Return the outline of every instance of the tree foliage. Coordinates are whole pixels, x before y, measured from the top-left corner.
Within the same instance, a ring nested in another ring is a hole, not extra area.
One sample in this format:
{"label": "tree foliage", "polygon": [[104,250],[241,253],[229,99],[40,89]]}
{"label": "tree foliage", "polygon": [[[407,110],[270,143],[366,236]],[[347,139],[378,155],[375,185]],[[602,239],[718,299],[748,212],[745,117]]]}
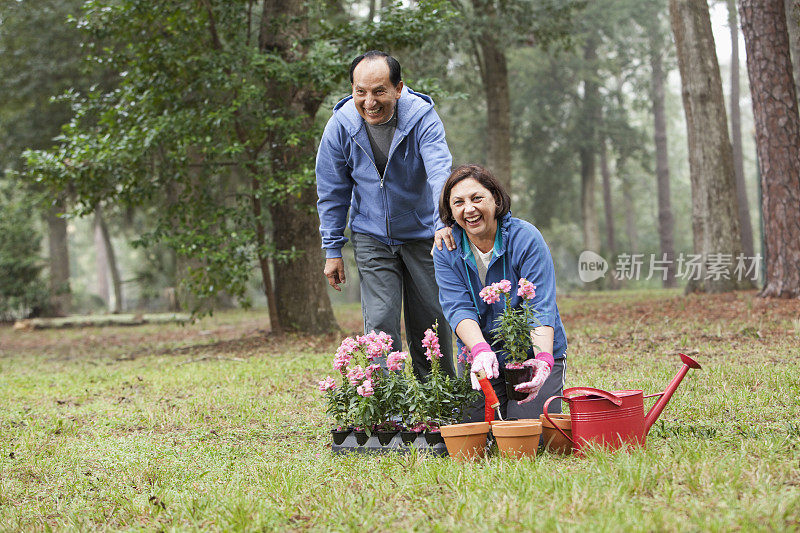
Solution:
{"label": "tree foliage", "polygon": [[243,299],[253,266],[259,264],[269,282],[269,259],[289,263],[314,250],[310,245],[275,247],[267,232],[286,232],[288,228],[276,226],[269,212],[290,205],[300,216],[313,211],[313,146],[319,134],[313,120],[323,100],[341,85],[356,49],[410,42],[424,37],[442,17],[438,4],[423,1],[413,11],[394,4],[380,22],[355,22],[327,3],[228,1],[173,1],[167,2],[90,0],[77,24],[86,37],[91,61],[96,67],[117,72],[114,88],[69,94],[75,114],[65,127],[57,150],[29,152],[30,175],[47,186],[74,194],[79,214],[88,214],[101,202],[118,202],[133,206],[158,205],[155,229],[142,237],[139,244],[168,243],[189,263],[185,282],[205,302],[222,291]]}
{"label": "tree foliage", "polygon": [[0,320],[40,313],[47,304],[48,291],[40,275],[45,263],[40,256],[41,236],[30,215],[35,203],[30,195],[24,195],[14,191],[8,184],[0,187]]}

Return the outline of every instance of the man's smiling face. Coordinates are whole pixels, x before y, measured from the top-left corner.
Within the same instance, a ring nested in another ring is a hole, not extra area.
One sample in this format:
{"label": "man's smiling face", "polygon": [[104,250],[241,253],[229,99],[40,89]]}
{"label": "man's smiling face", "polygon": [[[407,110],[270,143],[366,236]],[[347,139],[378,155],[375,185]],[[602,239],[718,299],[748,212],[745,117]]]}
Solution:
{"label": "man's smiling face", "polygon": [[400,98],[403,82],[399,82],[397,86],[393,86],[390,80],[390,72],[389,67],[385,59],[381,57],[362,60],[353,71],[353,82],[352,86],[354,102],[357,110],[367,123],[377,125],[388,121],[392,117],[398,99]]}

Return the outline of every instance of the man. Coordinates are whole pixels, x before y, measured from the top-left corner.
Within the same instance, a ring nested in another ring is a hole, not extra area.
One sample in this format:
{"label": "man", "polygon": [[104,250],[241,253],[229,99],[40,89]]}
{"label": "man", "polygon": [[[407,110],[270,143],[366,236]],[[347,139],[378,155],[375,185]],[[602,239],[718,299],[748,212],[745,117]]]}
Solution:
{"label": "man", "polygon": [[346,280],[341,250],[347,240],[344,235],[349,208],[351,233],[361,284],[361,297],[365,331],[384,331],[392,336],[394,349],[401,350],[400,329],[401,303],[404,310],[406,334],[415,371],[424,378],[431,369],[421,344],[425,330],[438,320],[443,369],[453,376],[451,333],[440,307],[431,254],[433,246],[454,248],[451,232],[438,219],[438,202],[441,189],[450,172],[452,160],[446,143],[444,129],[430,97],[410,90],[402,84],[400,66],[396,59],[381,51],[370,51],[354,59],[350,68],[352,94],[337,104],[321,139],[316,165],[318,200],[322,246],[326,251],[325,277],[337,291]]}

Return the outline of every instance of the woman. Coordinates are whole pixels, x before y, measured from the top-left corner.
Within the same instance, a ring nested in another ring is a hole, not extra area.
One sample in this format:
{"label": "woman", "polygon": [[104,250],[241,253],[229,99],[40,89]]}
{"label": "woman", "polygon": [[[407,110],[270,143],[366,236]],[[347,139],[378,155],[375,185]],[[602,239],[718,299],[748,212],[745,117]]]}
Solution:
{"label": "woman", "polygon": [[[560,394],[563,387],[567,343],[563,326],[556,303],[556,290],[554,270],[551,254],[540,232],[531,223],[511,217],[509,196],[491,172],[479,165],[462,165],[452,172],[445,184],[440,199],[439,213],[444,224],[452,226],[455,250],[434,250],[434,261],[440,301],[445,315],[458,337],[459,350],[464,345],[470,354],[473,389],[479,389],[475,373],[481,370],[486,372],[500,400],[503,417],[538,418],[547,397]],[[478,296],[481,288],[505,279],[512,282],[511,306],[519,306],[523,302],[517,294],[516,286],[521,277],[536,285],[532,306],[541,325],[532,328],[531,335],[537,354],[531,347],[524,365],[534,367],[536,371],[532,381],[516,385],[515,390],[529,394],[518,402],[507,398],[504,379],[505,355],[502,341],[494,339],[491,331],[505,304],[504,299],[489,305]],[[483,420],[482,400],[467,415],[467,420]],[[550,403],[550,412],[561,412],[560,401]]]}

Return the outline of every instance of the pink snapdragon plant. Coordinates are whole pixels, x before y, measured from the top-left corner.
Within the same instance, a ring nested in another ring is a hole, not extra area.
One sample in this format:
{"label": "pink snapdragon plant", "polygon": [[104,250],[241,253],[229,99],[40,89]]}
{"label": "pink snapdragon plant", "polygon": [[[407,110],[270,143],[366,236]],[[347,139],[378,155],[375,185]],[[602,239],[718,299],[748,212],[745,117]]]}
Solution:
{"label": "pink snapdragon plant", "polygon": [[403,370],[403,364],[408,356],[407,352],[396,351],[391,353],[387,358],[387,366],[388,370],[395,372]]}
{"label": "pink snapdragon plant", "polygon": [[[466,391],[461,386],[461,380],[455,380],[443,374],[440,361],[443,356],[437,332],[438,323],[425,333],[422,343],[427,357],[431,364],[431,373],[426,381],[420,381],[414,373],[412,365],[408,364],[408,352],[392,351],[392,340],[389,334],[372,332],[364,335],[345,338],[337,349],[333,357],[332,366],[339,376],[339,381],[329,376],[317,384],[318,389],[326,396],[328,403],[327,413],[337,421],[339,427],[355,426],[370,432],[380,429],[397,429],[397,419],[403,420],[408,428],[435,428],[439,422],[456,421],[464,409],[460,406],[471,399],[472,391],[467,380]],[[386,362],[384,369],[377,363],[384,358]]]}
{"label": "pink snapdragon plant", "polygon": [[[337,420],[339,426],[354,425],[371,431],[378,426],[387,426],[392,416],[396,416],[403,381],[398,376],[408,356],[406,352],[392,351],[392,337],[386,333],[373,331],[363,335],[345,338],[335,352],[332,363],[333,369],[339,373],[341,380],[339,385],[330,376],[318,384],[319,390],[328,396],[328,413]],[[385,357],[388,371],[384,371],[378,362]]]}
{"label": "pink snapdragon plant", "polygon": [[504,279],[483,288],[479,293],[484,302],[492,305],[499,302],[501,295],[505,302],[504,310],[497,319],[492,332],[496,338],[502,340],[507,356],[507,365],[513,367],[522,363],[528,358],[528,352],[532,346],[531,332],[532,328],[542,324],[535,316],[536,312],[531,303],[536,293],[534,284],[524,278],[520,278],[517,284],[517,295],[522,299],[522,303],[515,308],[511,306],[511,293],[513,288],[510,281]]}
{"label": "pink snapdragon plant", "polygon": [[374,392],[372,385],[371,379],[365,379],[357,388],[358,395],[366,398],[367,397],[373,396]]}
{"label": "pink snapdragon plant", "polygon": [[432,361],[432,367],[434,358],[437,362],[442,356],[438,336],[436,330],[438,327],[438,321],[432,329],[427,329],[421,342],[422,346],[426,348],[426,356],[427,360]]}
{"label": "pink snapdragon plant", "polygon": [[336,388],[336,382],[332,377],[328,376],[325,380],[321,380],[318,384],[318,389],[319,387],[320,392],[326,392],[332,390]]}

